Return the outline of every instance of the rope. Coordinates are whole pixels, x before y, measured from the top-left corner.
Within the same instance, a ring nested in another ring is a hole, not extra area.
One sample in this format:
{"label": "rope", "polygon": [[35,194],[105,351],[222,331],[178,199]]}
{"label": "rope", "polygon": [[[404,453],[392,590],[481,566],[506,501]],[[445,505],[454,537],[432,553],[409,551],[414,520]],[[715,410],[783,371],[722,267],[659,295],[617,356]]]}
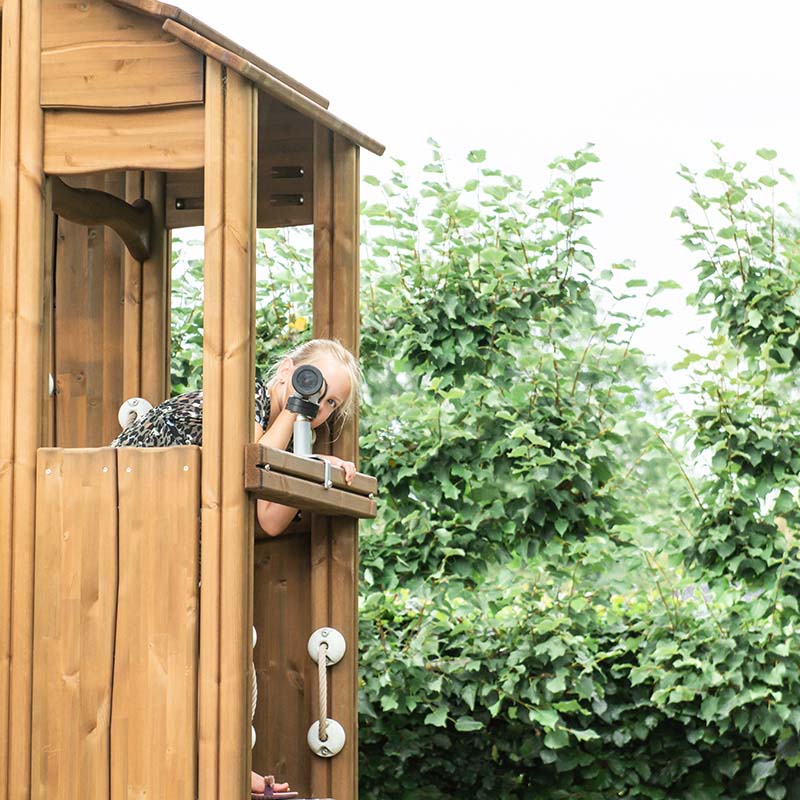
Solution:
{"label": "rope", "polygon": [[328,646],[327,642],[320,642],[318,652],[319,701],[319,739],[324,742],[328,739],[327,732],[327,654]]}

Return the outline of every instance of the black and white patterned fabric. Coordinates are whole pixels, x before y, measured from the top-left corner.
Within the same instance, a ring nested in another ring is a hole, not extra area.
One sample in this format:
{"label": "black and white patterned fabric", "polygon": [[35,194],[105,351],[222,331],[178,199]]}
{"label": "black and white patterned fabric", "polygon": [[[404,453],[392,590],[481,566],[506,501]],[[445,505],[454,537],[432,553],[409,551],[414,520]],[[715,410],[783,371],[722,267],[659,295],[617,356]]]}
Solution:
{"label": "black and white patterned fabric", "polygon": [[[155,407],[147,414],[125,428],[111,443],[111,447],[163,447],[185,445],[202,445],[202,426],[203,394],[201,389],[179,395],[169,399]],[[268,387],[265,383],[257,379],[255,383],[255,420],[265,431],[269,422],[270,410],[270,399]]]}

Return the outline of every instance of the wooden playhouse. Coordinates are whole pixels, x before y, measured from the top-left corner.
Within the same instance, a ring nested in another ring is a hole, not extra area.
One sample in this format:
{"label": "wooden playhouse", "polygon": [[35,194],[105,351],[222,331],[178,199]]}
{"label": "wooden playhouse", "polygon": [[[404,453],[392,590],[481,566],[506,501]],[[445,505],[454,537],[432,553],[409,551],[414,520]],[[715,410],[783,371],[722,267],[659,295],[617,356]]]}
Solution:
{"label": "wooden playhouse", "polygon": [[[359,148],[381,153],[383,147],[330,113],[327,100],[173,6],[151,0],[0,0],[1,57],[0,88],[0,800],[241,799],[249,792],[251,622],[260,634],[254,657],[260,685],[254,768],[289,779],[302,795],[350,800],[357,796],[357,517],[374,514],[373,483],[362,475],[348,491],[334,469],[333,486],[322,486],[322,468],[252,446],[254,343],[254,256],[256,227],[314,225],[314,332],[358,350]],[[170,229],[190,225],[205,225],[203,448],[111,449],[120,403],[133,396],[159,403],[169,392]],[[336,628],[347,642],[344,658],[329,669],[327,715],[342,725],[347,743],[334,758],[311,754],[305,734],[318,715],[318,669],[306,650],[310,633],[322,627]],[[297,532],[271,541],[254,532],[253,497],[277,498],[311,510]],[[346,459],[357,457],[357,426],[352,422],[331,450]]]}

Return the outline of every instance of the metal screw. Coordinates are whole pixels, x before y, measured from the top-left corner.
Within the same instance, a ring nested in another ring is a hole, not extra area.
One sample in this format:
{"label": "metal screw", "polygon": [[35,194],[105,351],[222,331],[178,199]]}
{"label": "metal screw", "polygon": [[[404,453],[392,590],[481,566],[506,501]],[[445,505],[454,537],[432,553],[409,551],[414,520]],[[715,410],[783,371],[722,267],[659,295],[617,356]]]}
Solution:
{"label": "metal screw", "polygon": [[331,752],[328,748],[323,746],[320,750],[321,754],[325,756],[329,755]]}
{"label": "metal screw", "polygon": [[189,470],[189,466],[188,465],[184,465],[183,467],[183,471],[186,472]]}
{"label": "metal screw", "polygon": [[48,467],[45,471],[45,474],[50,475],[52,472],[53,471],[49,468]]}
{"label": "metal screw", "polygon": [[105,465],[102,469],[103,473],[107,473],[109,470],[110,469],[106,466]]}
{"label": "metal screw", "polygon": [[127,474],[128,473],[132,472],[132,467],[128,466],[126,469]]}
{"label": "metal screw", "polygon": [[324,639],[325,638],[328,636],[329,632],[327,629],[326,630],[322,630],[321,635]]}

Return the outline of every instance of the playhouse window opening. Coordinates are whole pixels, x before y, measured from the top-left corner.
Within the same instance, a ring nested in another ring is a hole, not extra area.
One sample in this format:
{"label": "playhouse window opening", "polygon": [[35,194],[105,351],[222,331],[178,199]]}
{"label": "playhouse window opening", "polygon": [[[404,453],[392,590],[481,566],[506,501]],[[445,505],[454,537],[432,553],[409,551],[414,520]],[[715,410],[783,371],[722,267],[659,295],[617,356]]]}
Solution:
{"label": "playhouse window opening", "polygon": [[[277,358],[311,338],[313,325],[313,226],[274,227],[257,230],[255,322],[256,332],[256,377],[265,378]],[[171,290],[171,395],[202,388],[203,328],[203,286],[204,262],[203,227],[173,229],[171,256],[172,271]]]}

